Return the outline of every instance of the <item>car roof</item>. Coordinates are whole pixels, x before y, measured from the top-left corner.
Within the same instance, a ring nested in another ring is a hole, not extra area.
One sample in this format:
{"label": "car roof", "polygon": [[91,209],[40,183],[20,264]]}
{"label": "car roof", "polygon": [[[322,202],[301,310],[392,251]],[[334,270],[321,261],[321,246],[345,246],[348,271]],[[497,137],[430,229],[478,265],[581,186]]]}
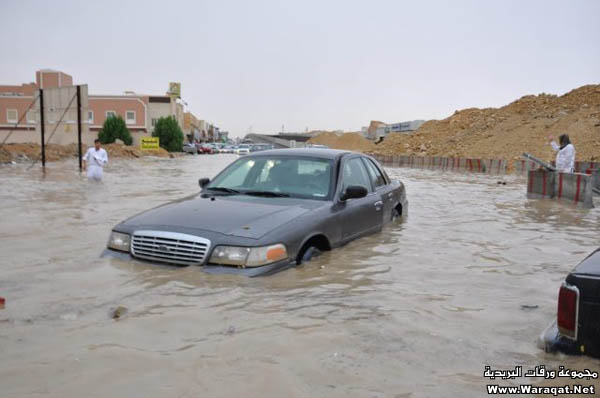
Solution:
{"label": "car roof", "polygon": [[579,264],[576,267],[572,272],[578,274],[585,274],[589,275],[600,276],[600,248],[598,248],[587,257]]}
{"label": "car roof", "polygon": [[294,157],[292,156],[312,157],[326,159],[336,159],[346,154],[354,153],[353,152],[341,150],[320,148],[286,148],[284,149],[279,149],[267,150],[254,153],[252,157],[265,156],[272,155],[283,156],[287,156]]}

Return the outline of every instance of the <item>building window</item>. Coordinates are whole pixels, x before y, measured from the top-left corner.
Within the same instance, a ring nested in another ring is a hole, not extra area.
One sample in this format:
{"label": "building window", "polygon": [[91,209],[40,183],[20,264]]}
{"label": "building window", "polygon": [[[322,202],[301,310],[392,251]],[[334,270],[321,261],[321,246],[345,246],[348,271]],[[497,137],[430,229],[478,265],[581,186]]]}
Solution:
{"label": "building window", "polygon": [[151,123],[152,126],[154,127],[156,124],[158,120],[157,118],[152,118]]}
{"label": "building window", "polygon": [[18,121],[18,111],[15,109],[7,109],[7,122],[10,123],[17,123]]}
{"label": "building window", "polygon": [[36,124],[37,120],[36,115],[36,111],[32,110],[31,110],[27,112],[27,116],[26,116],[28,125],[29,124]]}
{"label": "building window", "polygon": [[126,124],[135,124],[136,122],[136,115],[135,111],[126,111]]}
{"label": "building window", "polygon": [[93,111],[88,111],[88,122],[89,124],[93,124],[94,120],[94,115]]}
{"label": "building window", "polygon": [[115,111],[106,111],[106,117],[107,119],[111,117],[116,117],[117,115]]}

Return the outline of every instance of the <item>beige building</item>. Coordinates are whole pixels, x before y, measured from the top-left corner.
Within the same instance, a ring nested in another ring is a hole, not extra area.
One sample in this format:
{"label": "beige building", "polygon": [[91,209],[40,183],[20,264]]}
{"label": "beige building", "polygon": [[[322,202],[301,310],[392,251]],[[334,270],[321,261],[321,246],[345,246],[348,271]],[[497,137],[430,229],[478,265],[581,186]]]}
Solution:
{"label": "beige building", "polygon": [[[32,142],[39,143],[41,139],[41,123],[39,89],[43,87],[44,115],[44,123],[47,143],[50,138],[52,143],[63,144],[77,142],[77,102],[75,97],[77,89],[72,83],[72,77],[62,72],[46,69],[36,72],[36,82],[13,86],[4,85],[0,86],[0,142]],[[80,89],[82,113],[82,137],[85,142],[92,142],[94,137],[89,133],[89,126],[84,119],[88,108],[88,100],[87,85],[81,85]]]}
{"label": "beige building", "polygon": [[182,131],[184,128],[184,112],[182,103],[167,95],[161,96],[148,96],[148,105],[147,128],[150,135],[153,131],[155,125],[159,118],[171,116],[175,117]]}
{"label": "beige building", "polygon": [[[51,143],[64,144],[77,142],[77,102],[71,101],[76,89],[71,76],[63,72],[47,69],[36,71],[36,82],[23,84],[19,86],[0,85],[0,143],[10,134],[7,142],[40,142],[40,112],[38,95],[40,87],[44,92],[44,122],[47,140],[54,130]],[[168,95],[141,95],[129,92],[124,95],[88,95],[86,85],[82,85],[82,130],[84,142],[91,145],[107,117],[121,115],[132,134],[134,145],[138,143],[141,137],[151,135],[157,120],[161,117],[174,116],[183,130],[184,126],[184,115],[183,106],[177,97]],[[58,122],[68,106],[62,122]]]}
{"label": "beige building", "polygon": [[184,112],[184,126],[183,131],[187,141],[192,142],[196,140],[200,142],[204,140],[200,128],[200,120],[195,117],[191,112]]}

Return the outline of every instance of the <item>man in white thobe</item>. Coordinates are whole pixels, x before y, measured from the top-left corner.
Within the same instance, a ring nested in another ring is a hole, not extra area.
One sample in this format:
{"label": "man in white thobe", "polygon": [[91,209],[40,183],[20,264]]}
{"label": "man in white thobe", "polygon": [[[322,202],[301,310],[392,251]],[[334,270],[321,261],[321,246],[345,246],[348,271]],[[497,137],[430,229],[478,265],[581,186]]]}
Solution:
{"label": "man in white thobe", "polygon": [[101,144],[99,139],[94,140],[94,147],[89,148],[83,157],[83,169],[87,171],[87,176],[89,180],[100,181],[102,180],[103,171],[103,167],[107,164],[108,160],[108,156],[105,149],[101,148]]}
{"label": "man in white thobe", "polygon": [[556,168],[558,172],[567,173],[574,173],[575,153],[575,148],[571,143],[568,134],[563,134],[559,136],[559,140],[560,146],[556,143],[551,134],[549,137],[550,143],[553,149],[553,150],[557,152],[556,159]]}

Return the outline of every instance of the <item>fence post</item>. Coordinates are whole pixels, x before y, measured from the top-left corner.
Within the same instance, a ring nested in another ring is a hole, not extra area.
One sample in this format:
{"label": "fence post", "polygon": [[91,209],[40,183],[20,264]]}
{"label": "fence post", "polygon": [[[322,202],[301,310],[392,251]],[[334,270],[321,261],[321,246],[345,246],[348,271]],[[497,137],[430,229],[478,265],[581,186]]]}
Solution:
{"label": "fence post", "polygon": [[77,98],[77,112],[78,134],[78,149],[79,167],[80,173],[82,170],[82,152],[81,148],[82,142],[82,131],[81,126],[82,128],[81,117],[81,97],[80,90],[81,86],[77,85],[76,87],[77,93],[76,92]]}
{"label": "fence post", "polygon": [[40,108],[40,112],[41,134],[41,145],[42,165],[44,169],[45,167],[45,132],[44,109],[43,94],[43,90],[41,87],[39,91]]}

